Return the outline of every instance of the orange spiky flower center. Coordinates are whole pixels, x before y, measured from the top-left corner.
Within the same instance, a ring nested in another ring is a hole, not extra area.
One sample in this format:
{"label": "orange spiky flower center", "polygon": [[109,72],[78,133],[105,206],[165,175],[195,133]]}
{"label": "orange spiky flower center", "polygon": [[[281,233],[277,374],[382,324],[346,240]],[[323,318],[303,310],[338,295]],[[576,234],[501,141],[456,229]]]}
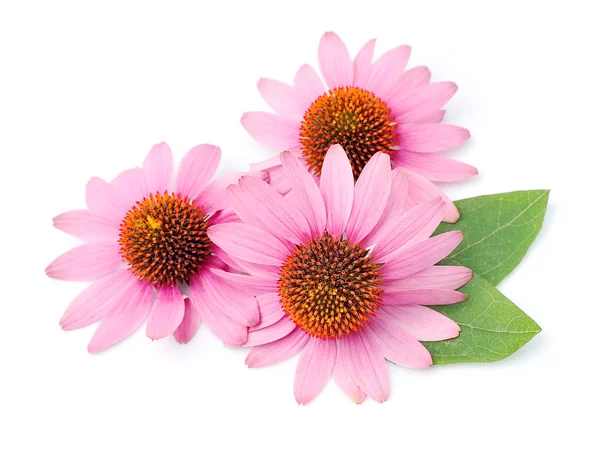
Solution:
{"label": "orange spiky flower center", "polygon": [[382,280],[379,271],[380,265],[374,263],[366,250],[343,239],[331,236],[326,230],[321,237],[314,238],[302,245],[297,246],[282,266],[278,283],[282,307],[289,317],[303,330],[308,334],[323,339],[335,339],[361,330],[379,307]]}
{"label": "orange spiky flower center", "polygon": [[185,196],[166,192],[151,194],[131,208],[120,225],[120,235],[121,255],[138,278],[150,282],[158,287],[165,285],[173,285],[179,282],[187,282],[198,271],[209,254],[211,243],[207,235],[208,222],[207,217],[203,210]]}
{"label": "orange spiky flower center", "polygon": [[365,165],[376,152],[392,153],[396,149],[398,133],[390,109],[386,103],[370,92],[356,87],[340,87],[329,91],[315,100],[307,110],[300,128],[300,140],[303,155],[313,174],[320,175],[326,153],[331,145],[338,144],[344,148],[352,166],[355,179],[357,179]]}

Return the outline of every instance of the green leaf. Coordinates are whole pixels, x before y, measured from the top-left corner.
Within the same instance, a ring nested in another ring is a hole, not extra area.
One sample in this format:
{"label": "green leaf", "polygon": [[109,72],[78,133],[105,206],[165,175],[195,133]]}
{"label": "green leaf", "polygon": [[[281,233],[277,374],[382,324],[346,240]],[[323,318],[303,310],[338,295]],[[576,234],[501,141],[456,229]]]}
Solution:
{"label": "green leaf", "polygon": [[460,220],[454,224],[443,223],[438,227],[436,234],[454,230],[461,230],[465,240],[440,264],[455,265],[463,265],[473,270],[474,274],[481,277],[496,285],[519,264],[541,228],[549,196],[549,190],[531,190],[489,195],[466,199],[455,202],[461,214]]}
{"label": "green leaf", "polygon": [[515,352],[541,331],[540,326],[486,280],[475,276],[471,281],[460,289],[469,296],[465,302],[452,305],[432,307],[437,311],[456,321],[461,326],[461,333],[457,338],[444,341],[432,342],[422,342],[432,355],[434,364],[446,364],[464,362],[485,362],[501,360]]}

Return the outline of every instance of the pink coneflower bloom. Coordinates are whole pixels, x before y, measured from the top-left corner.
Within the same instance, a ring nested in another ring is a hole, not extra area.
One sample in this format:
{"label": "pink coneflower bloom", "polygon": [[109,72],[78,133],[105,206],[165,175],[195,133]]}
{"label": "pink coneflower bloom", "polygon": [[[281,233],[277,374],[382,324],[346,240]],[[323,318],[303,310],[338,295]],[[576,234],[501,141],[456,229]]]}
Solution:
{"label": "pink coneflower bloom", "polygon": [[[367,42],[353,61],[341,38],[329,31],[321,39],[318,52],[319,64],[324,83],[311,66],[305,65],[299,69],[292,85],[270,79],[262,79],[257,83],[261,95],[276,113],[252,112],[243,115],[242,124],[255,139],[269,146],[293,153],[317,178],[321,173],[326,152],[331,145],[338,144],[344,148],[352,165],[353,174],[356,179],[368,161],[377,152],[389,153],[392,166],[404,168],[409,182],[407,204],[412,207],[433,197],[441,197],[447,205],[443,221],[455,222],[460,216],[453,204],[432,181],[439,182],[461,181],[478,173],[474,167],[434,153],[459,146],[471,136],[465,128],[447,124],[441,124],[445,111],[441,109],[457,91],[457,85],[451,82],[430,83],[430,71],[424,66],[404,71],[412,48],[401,46],[388,51],[372,64],[375,40]],[[254,170],[265,170],[269,173],[271,184],[284,195],[290,188],[277,157],[252,166]]]}
{"label": "pink coneflower bloom", "polygon": [[419,340],[436,341],[456,337],[461,329],[454,321],[425,306],[463,302],[467,296],[455,290],[470,280],[471,270],[456,266],[433,266],[457,247],[463,236],[457,230],[429,238],[443,217],[444,204],[441,198],[432,199],[407,211],[408,175],[403,169],[391,170],[389,154],[377,152],[365,166],[355,185],[350,161],[342,148],[337,145],[331,147],[324,160],[319,185],[294,154],[286,152],[281,155],[282,167],[293,188],[289,196],[283,196],[265,182],[253,177],[242,177],[238,185],[228,187],[233,206],[242,223],[225,223],[209,227],[208,237],[249,275],[217,270],[213,272],[257,296],[261,318],[260,323],[249,330],[246,346],[253,346],[245,361],[249,367],[264,367],[287,359],[301,351],[294,383],[296,400],[303,404],[314,398],[332,376],[342,390],[358,404],[368,395],[378,401],[387,400],[389,390],[386,360],[411,368],[428,368],[432,363],[432,357]]}
{"label": "pink coneflower bloom", "polygon": [[247,338],[247,327],[259,322],[258,308],[254,299],[242,294],[210,271],[231,269],[214,254],[225,256],[207,237],[207,228],[238,218],[229,207],[225,187],[237,181],[240,175],[233,175],[210,182],[220,162],[220,148],[210,145],[200,145],[189,151],[180,164],[176,179],[173,185],[173,158],[169,145],[162,143],[153,147],[141,167],[126,170],[110,183],[92,177],[86,188],[87,210],[75,210],[60,215],[54,219],[55,227],[86,242],[58,257],[46,269],[48,276],[58,279],[80,281],[95,281],[70,304],[60,322],[63,329],[70,330],[101,322],[87,348],[91,352],[100,351],[127,337],[147,318],[146,333],[152,340],[172,335],[181,343],[186,343],[194,336],[202,319],[217,336],[230,345],[243,345]]}

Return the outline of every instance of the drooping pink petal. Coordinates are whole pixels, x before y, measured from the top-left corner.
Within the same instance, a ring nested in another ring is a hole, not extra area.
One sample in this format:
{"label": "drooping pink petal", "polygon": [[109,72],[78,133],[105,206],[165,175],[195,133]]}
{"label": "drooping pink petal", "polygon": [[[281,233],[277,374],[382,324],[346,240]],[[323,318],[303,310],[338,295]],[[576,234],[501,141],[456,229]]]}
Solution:
{"label": "drooping pink petal", "polygon": [[57,258],[46,268],[46,272],[49,277],[63,280],[82,281],[90,281],[98,279],[116,270],[123,261],[119,253],[120,247],[117,242],[98,242],[96,243],[87,243],[74,248],[68,251]]}
{"label": "drooping pink petal", "polygon": [[326,227],[329,233],[334,236],[341,236],[345,229],[352,209],[354,194],[354,179],[351,166],[344,149],[339,145],[334,145],[329,148],[323,163],[320,182],[320,188],[326,209]]}
{"label": "drooping pink petal", "polygon": [[313,67],[307,64],[305,64],[299,68],[295,76],[294,83],[294,88],[299,101],[301,101],[302,110],[304,111],[319,97],[325,93],[326,88],[321,79]]}
{"label": "drooping pink petal", "polygon": [[376,39],[371,39],[361,48],[354,60],[353,65],[353,86],[357,87],[361,87],[365,86],[369,78],[371,71],[371,65],[373,57]]}
{"label": "drooping pink petal", "polygon": [[281,165],[277,166],[267,170],[268,174],[268,180],[269,185],[279,193],[284,196],[288,194],[292,189],[291,182],[287,177]]}
{"label": "drooping pink petal", "polygon": [[206,271],[198,276],[208,298],[225,314],[235,321],[246,326],[255,326],[260,320],[259,312],[257,303],[254,297],[250,294],[241,291],[229,285],[222,279],[210,272]]}
{"label": "drooping pink petal", "polygon": [[413,275],[435,264],[444,258],[457,247],[463,237],[461,231],[450,231],[425,240],[402,249],[399,253],[388,255],[388,261],[382,266],[381,271],[384,280],[391,279],[399,279]]}
{"label": "drooping pink petal", "polygon": [[434,112],[426,114],[420,117],[413,119],[412,123],[440,123],[444,118],[446,111],[444,110],[439,110]]}
{"label": "drooping pink petal", "polygon": [[158,289],[158,296],[151,309],[149,315],[146,328],[146,333],[149,338],[153,340],[157,340],[172,335],[180,325],[184,317],[185,307],[183,296],[176,286],[164,286]]}
{"label": "drooping pink petal", "polygon": [[242,288],[246,291],[256,295],[274,292],[278,290],[277,280],[277,276],[271,279],[261,276],[243,274],[228,272],[218,269],[212,268],[211,271],[218,276],[228,282],[233,286]]}
{"label": "drooping pink petal", "polygon": [[143,200],[148,194],[146,187],[146,185],[144,173],[141,168],[138,167],[126,170],[120,173],[111,183],[114,187],[116,187],[120,194],[122,199],[127,206],[132,207],[139,201]]}
{"label": "drooping pink petal", "polygon": [[299,122],[296,120],[288,119],[277,114],[273,114],[264,112],[248,112],[243,115],[241,121],[242,125],[254,139],[270,147],[276,148],[280,150],[290,148],[296,146],[299,140]]}
{"label": "drooping pink petal", "polygon": [[145,176],[147,192],[154,194],[159,193],[161,194],[171,189],[171,185],[173,180],[173,156],[170,148],[166,143],[162,142],[153,146],[153,147],[145,159],[142,166]]}
{"label": "drooping pink petal", "polygon": [[231,173],[211,181],[196,197],[195,203],[202,207],[206,213],[210,213],[230,208],[231,206],[226,190],[227,187],[233,184],[237,184],[242,176],[251,175],[264,180],[267,176],[265,172],[255,172],[249,173],[238,172],[236,173]]}
{"label": "drooping pink petal", "polygon": [[299,104],[294,88],[290,85],[276,80],[265,78],[261,78],[258,82],[257,86],[262,97],[275,112],[287,117],[297,117],[301,120],[305,106]]}
{"label": "drooping pink petal", "polygon": [[407,244],[419,234],[423,234],[424,238],[420,238],[421,241],[429,237],[437,227],[441,221],[444,211],[444,203],[441,198],[436,198],[417,206],[395,219],[389,219],[386,225],[382,226],[378,241],[374,248],[372,253],[376,260],[385,262],[389,255],[395,256],[400,253],[399,249]]}
{"label": "drooping pink petal", "polygon": [[[246,222],[269,232],[278,238],[287,240],[299,245],[307,240],[311,230],[306,219],[296,207],[285,200],[283,196],[265,182],[254,177],[243,177],[240,181],[239,186],[246,197],[243,205],[234,203],[234,207],[239,217]],[[248,210],[252,212],[250,216],[246,216]]]}
{"label": "drooping pink petal", "polygon": [[197,310],[194,308],[190,298],[184,298],[184,315],[181,323],[173,334],[178,343],[188,343],[195,335],[201,323],[201,317]]}
{"label": "drooping pink petal", "polygon": [[296,328],[296,324],[291,319],[284,317],[277,322],[264,328],[259,330],[249,331],[246,343],[243,345],[250,347],[269,343],[280,339],[286,336]]}
{"label": "drooping pink petal", "polygon": [[253,226],[239,223],[229,223],[211,226],[208,230],[208,235],[211,241],[233,257],[248,261],[254,263],[266,265],[279,266],[285,260],[289,253],[288,249],[279,239],[267,232]]}
{"label": "drooping pink petal", "polygon": [[260,315],[260,323],[257,325],[250,328],[251,331],[255,331],[266,327],[272,325],[282,319],[286,314],[282,307],[280,297],[278,293],[274,292],[274,293],[261,294],[256,297],[258,304]]}
{"label": "drooping pink petal", "polygon": [[353,81],[353,63],[349,53],[343,41],[333,32],[326,32],[320,40],[318,52],[319,64],[320,69],[327,86],[331,89],[344,86],[351,86]]}
{"label": "drooping pink petal", "polygon": [[341,341],[337,340],[337,355],[334,368],[332,375],[334,380],[340,389],[354,402],[358,404],[362,403],[367,396],[366,395],[355,382],[345,366],[344,359],[340,351],[342,347],[340,344]]}
{"label": "drooping pink petal", "polygon": [[461,181],[470,178],[478,173],[476,168],[467,164],[442,156],[425,153],[417,153],[404,150],[395,154],[394,160],[397,165],[413,171],[432,181],[447,182]]}
{"label": "drooping pink petal", "polygon": [[386,359],[394,363],[405,367],[418,369],[431,367],[432,363],[432,359],[430,354],[424,346],[412,336],[408,334],[397,325],[391,322],[386,313],[382,313],[377,317],[373,317],[370,324],[365,328],[370,332],[379,345]]}
{"label": "drooping pink petal", "polygon": [[119,234],[119,223],[99,215],[89,210],[74,210],[61,214],[53,219],[53,226],[66,233],[89,242],[95,242],[109,240],[117,241]]}
{"label": "drooping pink petal", "polygon": [[203,190],[214,175],[219,164],[221,156],[221,152],[220,148],[212,145],[200,145],[193,148],[185,155],[180,164],[176,180],[175,191],[192,199]]}
{"label": "drooping pink petal", "polygon": [[405,171],[401,168],[397,168],[392,171],[392,179],[390,195],[387,204],[381,217],[378,223],[365,238],[362,243],[367,247],[372,245],[378,241],[380,236],[390,222],[394,222],[398,218],[406,211],[406,202],[408,194],[408,177]]}
{"label": "drooping pink petal", "polygon": [[416,89],[428,84],[431,78],[431,74],[428,68],[423,66],[411,68],[398,77],[396,84],[386,99],[388,105],[392,110],[392,114],[395,116],[399,115],[402,111],[403,105],[403,100]]}
{"label": "drooping pink petal", "polygon": [[305,168],[296,156],[289,152],[285,152],[281,154],[281,163],[294,192],[294,199],[297,203],[298,208],[308,222],[312,236],[317,236],[322,234],[325,228],[326,218],[326,212],[323,197],[315,180]]}
{"label": "drooping pink petal", "polygon": [[131,207],[127,205],[116,188],[112,185],[99,178],[95,177],[90,179],[86,187],[86,203],[89,209],[96,214],[116,222],[120,223],[127,212]]}
{"label": "drooping pink petal", "polygon": [[91,324],[100,321],[106,313],[117,295],[122,292],[131,292],[137,280],[130,270],[122,269],[108,275],[98,280],[89,286],[72,301],[61,318],[60,323],[61,327],[65,330],[74,330]]}
{"label": "drooping pink petal", "polygon": [[351,240],[356,243],[360,241],[371,232],[380,219],[385,210],[391,190],[392,178],[389,154],[378,152],[371,158],[362,171],[355,185],[353,206],[347,224],[347,237]]}
{"label": "drooping pink petal", "polygon": [[395,290],[383,286],[384,291],[383,304],[392,306],[403,305],[442,305],[459,303],[466,300],[467,295],[457,291],[437,288],[423,289],[417,289]]}
{"label": "drooping pink petal", "polygon": [[435,288],[453,290],[458,289],[469,281],[472,276],[472,271],[466,267],[458,266],[434,266],[425,269],[417,274],[397,280],[388,280],[385,284],[387,289],[394,290],[400,290],[426,288]]}
{"label": "drooping pink petal", "polygon": [[334,340],[327,340],[311,337],[302,351],[296,370],[294,382],[294,392],[296,400],[299,404],[306,404],[316,397],[325,386],[330,377],[333,370],[336,358],[336,344]]}
{"label": "drooping pink petal", "polygon": [[372,65],[369,78],[365,87],[369,91],[373,92],[378,98],[387,99],[394,91],[399,79],[405,68],[409,58],[411,50],[410,46],[403,45],[390,50],[385,53]]}
{"label": "drooping pink petal", "polygon": [[394,325],[395,324],[419,341],[439,341],[454,338],[458,336],[460,332],[460,327],[456,322],[434,310],[424,306],[416,305],[408,306],[386,306],[381,308],[381,312],[386,314]]}
{"label": "drooping pink petal", "polygon": [[135,285],[129,291],[120,293],[118,302],[115,300],[111,308],[106,315],[101,321],[93,337],[88,345],[88,352],[94,353],[102,350],[124,339],[134,332],[143,322],[147,316],[152,302],[153,292],[152,286],[144,282],[136,280]]}
{"label": "drooping pink petal", "polygon": [[395,101],[397,120],[398,123],[409,123],[428,114],[437,111],[447,103],[456,92],[457,86],[452,82],[438,82],[440,83],[427,84],[417,88],[400,100]]}
{"label": "drooping pink petal", "polygon": [[310,337],[303,331],[297,327],[286,336],[276,341],[262,345],[254,346],[246,357],[246,366],[253,368],[270,366],[284,361],[291,358],[301,351],[308,341]]}
{"label": "drooping pink petal", "polygon": [[445,213],[442,221],[453,223],[459,219],[460,215],[455,205],[435,184],[418,174],[412,171],[406,170],[408,176],[409,184],[407,207],[410,208],[434,198],[441,196],[445,204]]}
{"label": "drooping pink petal", "polygon": [[466,141],[470,136],[469,131],[464,128],[458,126],[446,124],[407,124],[398,126],[399,138],[399,145],[406,150],[423,153],[428,153],[446,150],[457,147]]}
{"label": "drooping pink petal", "polygon": [[247,326],[235,321],[222,312],[214,301],[209,298],[205,290],[202,286],[202,282],[196,277],[190,281],[190,296],[194,309],[199,313],[200,317],[206,324],[213,334],[214,334],[227,345],[234,346],[239,346],[245,343],[247,338]]}
{"label": "drooping pink petal", "polygon": [[340,350],[346,370],[351,376],[354,381],[360,388],[364,392],[370,397],[379,402],[387,400],[389,393],[389,383],[387,367],[383,353],[380,347],[367,331],[364,330],[358,333],[354,333],[341,339],[340,344]]}

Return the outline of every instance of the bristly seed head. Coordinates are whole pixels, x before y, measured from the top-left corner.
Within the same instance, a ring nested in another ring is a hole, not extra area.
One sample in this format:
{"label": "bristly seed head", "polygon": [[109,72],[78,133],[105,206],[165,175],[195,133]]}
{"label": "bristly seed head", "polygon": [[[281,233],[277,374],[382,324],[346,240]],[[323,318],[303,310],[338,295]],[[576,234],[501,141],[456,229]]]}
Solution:
{"label": "bristly seed head", "polygon": [[196,205],[186,197],[166,192],[162,194],[151,194],[131,208],[125,217],[120,227],[120,236],[121,254],[135,274],[142,280],[148,281],[158,287],[165,285],[173,285],[179,282],[185,282],[199,270],[206,257],[210,254],[210,241],[207,235],[208,222],[207,217],[202,208]]}
{"label": "bristly seed head", "polygon": [[386,103],[372,93],[358,87],[340,87],[329,91],[315,100],[305,113],[300,132],[300,140],[303,154],[309,167],[314,174],[320,175],[325,155],[331,145],[338,144],[344,148],[352,166],[355,179],[357,179],[369,159],[377,152],[393,153],[396,148],[398,135],[396,126],[391,115],[391,110]]}
{"label": "bristly seed head", "polygon": [[379,307],[382,280],[379,271],[380,265],[374,263],[366,250],[357,245],[351,245],[348,240],[330,236],[326,230],[322,236],[312,239],[303,245],[297,246],[282,266],[278,283],[282,307],[289,317],[303,330],[308,334],[323,339],[335,339],[361,330]]}

